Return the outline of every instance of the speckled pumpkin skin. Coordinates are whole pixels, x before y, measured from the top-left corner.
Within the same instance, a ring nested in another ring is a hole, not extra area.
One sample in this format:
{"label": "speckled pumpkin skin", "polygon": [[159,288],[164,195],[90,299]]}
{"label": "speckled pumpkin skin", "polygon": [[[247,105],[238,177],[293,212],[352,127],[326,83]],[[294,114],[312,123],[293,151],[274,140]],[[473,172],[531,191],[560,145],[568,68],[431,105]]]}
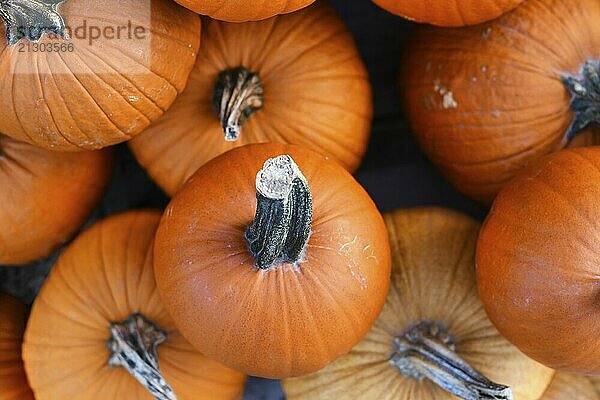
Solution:
{"label": "speckled pumpkin skin", "polygon": [[255,21],[265,19],[276,15],[289,13],[300,9],[307,6],[316,0],[175,0],[180,4],[193,11],[200,14],[209,16],[214,19],[232,22],[236,22]]}
{"label": "speckled pumpkin skin", "polygon": [[[166,307],[184,336],[201,352],[233,368],[252,375],[273,378],[302,375],[319,369],[349,350],[364,336],[382,308],[389,287],[390,259],[389,245],[383,220],[369,196],[350,174],[335,162],[299,146],[271,143],[245,146],[221,155],[198,170],[174,197],[166,209],[156,236],[155,249],[155,272],[157,283]],[[244,231],[253,222],[256,206],[255,176],[266,160],[284,154],[290,155],[306,177],[313,197],[313,217],[312,230],[304,260],[297,266],[287,263],[271,270],[258,270],[244,238]]]}

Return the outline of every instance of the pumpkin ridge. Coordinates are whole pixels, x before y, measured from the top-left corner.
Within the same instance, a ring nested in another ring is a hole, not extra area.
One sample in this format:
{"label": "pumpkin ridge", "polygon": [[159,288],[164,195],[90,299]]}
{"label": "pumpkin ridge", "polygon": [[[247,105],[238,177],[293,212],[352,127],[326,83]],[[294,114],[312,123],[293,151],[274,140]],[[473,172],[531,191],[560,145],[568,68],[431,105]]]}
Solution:
{"label": "pumpkin ridge", "polygon": [[[144,99],[150,102],[161,112],[166,112],[166,109],[157,104],[155,100],[149,96],[128,77],[108,63],[107,61],[102,59],[98,54],[86,48],[86,52],[102,62],[130,85],[138,92],[143,95]],[[149,71],[155,76],[161,78],[161,80],[168,84],[175,92],[179,93],[179,91],[173,84],[163,77],[155,73],[154,71]],[[146,115],[132,104],[129,100],[125,102],[139,114],[144,116],[150,122],[150,117]],[[109,87],[114,90],[111,85],[102,78],[102,74],[98,74],[98,77]],[[118,47],[114,46],[112,49],[125,56],[128,54],[122,52]],[[77,54],[80,60],[91,70],[93,70],[83,59],[81,55]],[[122,94],[115,90],[124,100],[128,100]],[[137,65],[144,66],[144,64],[136,61]]]}

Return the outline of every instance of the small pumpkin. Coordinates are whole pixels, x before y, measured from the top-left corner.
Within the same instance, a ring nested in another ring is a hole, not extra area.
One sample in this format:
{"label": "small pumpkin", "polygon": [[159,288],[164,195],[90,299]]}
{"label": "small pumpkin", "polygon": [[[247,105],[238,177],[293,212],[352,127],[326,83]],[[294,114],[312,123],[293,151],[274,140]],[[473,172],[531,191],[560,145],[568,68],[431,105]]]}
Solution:
{"label": "small pumpkin", "polygon": [[14,297],[0,292],[0,400],[33,400],[33,394],[30,389],[26,378],[21,357],[21,352],[22,338],[26,323],[28,310],[26,306],[21,301]]}
{"label": "small pumpkin", "polygon": [[561,151],[538,160],[524,170],[500,192],[482,229],[477,248],[477,277],[479,292],[491,320],[502,334],[526,354],[552,368],[568,372],[600,375],[600,349],[597,345],[596,332],[600,330],[600,312],[597,308],[598,268],[596,249],[600,243],[600,231],[596,222],[600,220],[600,147],[587,147]]}
{"label": "small pumpkin", "polygon": [[435,0],[426,2],[421,0],[372,0],[375,4],[392,13],[412,21],[448,27],[455,27],[478,24],[496,18],[520,4],[524,0],[456,0],[452,2],[445,0]]}
{"label": "small pumpkin", "polygon": [[600,122],[600,77],[600,3],[596,0],[528,0],[514,10],[495,20],[478,26],[456,29],[418,27],[408,44],[400,75],[400,83],[406,116],[412,131],[426,154],[435,163],[454,186],[473,199],[490,204],[500,189],[524,166],[536,158],[565,147],[575,134]]}
{"label": "small pumpkin", "polygon": [[561,372],[557,372],[554,376],[549,386],[544,393],[540,400],[566,400],[570,399],[577,400],[600,400],[600,396],[594,387],[591,381],[587,377],[579,376]]}
{"label": "small pumpkin", "polygon": [[241,22],[261,20],[275,16],[279,14],[286,14],[300,9],[307,6],[316,0],[288,0],[284,1],[280,0],[259,1],[237,0],[175,0],[180,4],[189,9],[197,13],[209,16],[214,19],[232,22]]}
{"label": "small pumpkin", "polygon": [[111,178],[113,167],[113,156],[110,150],[74,153],[66,153],[52,152],[27,143],[21,142],[0,134],[0,185],[3,189],[0,195],[0,264],[17,265],[27,263],[46,256],[65,243],[81,227],[100,199]]}
{"label": "small pumpkin", "polygon": [[80,400],[119,399],[241,399],[246,377],[206,358],[192,348],[176,329],[162,304],[155,285],[152,267],[152,242],[161,214],[157,211],[131,211],[113,216],[96,223],[77,238],[59,257],[33,306],[23,345],[23,357],[28,378],[37,400],[76,398]]}
{"label": "small pumpkin", "polygon": [[260,22],[233,24],[206,19],[203,24],[202,48],[186,89],[164,116],[130,144],[137,159],[159,185],[171,195],[203,164],[225,151],[247,144],[272,141],[299,144],[334,158],[351,172],[357,168],[366,150],[372,114],[371,91],[367,73],[351,36],[342,22],[326,4],[318,3],[301,11]]}
{"label": "small pumpkin", "polygon": [[552,379],[553,371],[528,358],[502,337],[486,316],[475,285],[475,244],[480,225],[467,216],[450,210],[437,208],[420,208],[393,211],[384,215],[389,234],[392,254],[391,287],[383,310],[366,337],[347,354],[312,375],[284,380],[283,385],[288,399],[325,399],[404,400],[457,399],[454,395],[466,399],[507,399],[538,400]]}
{"label": "small pumpkin", "polygon": [[0,25],[0,131],[17,139],[55,150],[97,149],[128,140],[140,132],[165,111],[184,88],[199,47],[200,20],[195,14],[169,0],[104,0],[11,0],[0,3],[0,17],[4,23]]}
{"label": "small pumpkin", "polygon": [[227,152],[201,167],[173,198],[166,209],[157,232],[155,247],[155,273],[158,287],[166,307],[183,335],[201,352],[233,368],[252,375],[273,378],[301,375],[315,371],[352,348],[366,333],[383,306],[389,284],[390,262],[387,236],[382,218],[369,196],[347,171],[331,160],[299,146],[271,143],[244,146]]}

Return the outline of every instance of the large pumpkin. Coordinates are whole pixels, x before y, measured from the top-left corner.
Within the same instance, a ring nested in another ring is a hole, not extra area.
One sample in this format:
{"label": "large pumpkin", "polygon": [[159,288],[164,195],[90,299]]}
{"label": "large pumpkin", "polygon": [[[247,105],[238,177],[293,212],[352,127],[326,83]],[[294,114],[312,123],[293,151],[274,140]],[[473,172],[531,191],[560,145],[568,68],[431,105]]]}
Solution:
{"label": "large pumpkin", "polygon": [[215,19],[233,22],[240,22],[262,20],[280,14],[290,13],[306,6],[314,2],[316,0],[264,0],[260,1],[252,0],[175,0],[180,4],[200,14],[207,15]]}
{"label": "large pumpkin", "polygon": [[276,17],[265,21],[240,24],[225,23],[207,19],[203,25],[202,48],[186,89],[165,115],[131,143],[132,150],[153,179],[169,194],[173,194],[200,166],[221,153],[245,144],[272,141],[299,144],[337,159],[343,166],[352,171],[357,168],[366,149],[369,135],[372,110],[371,93],[367,73],[351,36],[341,21],[327,5],[318,3],[294,14]]}
{"label": "large pumpkin", "polygon": [[112,174],[113,158],[110,150],[74,153],[64,153],[52,152],[11,138],[0,134],[0,224],[0,264],[23,264],[46,256],[65,243],[83,224],[103,194]]}
{"label": "large pumpkin", "polygon": [[283,385],[289,399],[350,400],[429,400],[456,399],[448,390],[464,399],[510,399],[510,390],[516,400],[538,400],[550,382],[553,371],[528,358],[502,337],[486,316],[475,285],[475,244],[480,225],[464,215],[449,210],[433,208],[395,210],[384,216],[389,233],[392,252],[392,274],[390,291],[383,310],[366,337],[347,354],[316,373],[303,377],[284,380]]}
{"label": "large pumpkin", "polygon": [[478,26],[458,29],[418,28],[409,42],[401,70],[400,82],[406,116],[413,132],[429,158],[440,167],[447,179],[462,192],[481,202],[490,203],[498,192],[522,167],[538,157],[560,149],[577,133],[600,120],[600,81],[600,2],[596,0],[528,0],[511,12],[494,21]]}
{"label": "large pumpkin", "polygon": [[389,283],[390,262],[388,241],[383,221],[374,204],[362,187],[338,164],[300,146],[273,143],[245,146],[221,155],[201,168],[175,196],[167,207],[157,232],[155,248],[155,272],[158,286],[166,307],[184,336],[199,350],[231,367],[253,375],[272,378],[301,375],[315,371],[353,347],[366,333],[383,306]]}
{"label": "large pumpkin", "polygon": [[28,378],[37,399],[75,399],[80,400],[125,399],[177,399],[241,399],[245,380],[244,376],[206,358],[192,348],[177,330],[162,304],[155,285],[152,267],[152,242],[161,214],[156,211],[131,211],[101,220],[79,236],[59,257],[33,306],[23,345],[23,357]]}
{"label": "large pumpkin", "polygon": [[505,12],[514,8],[524,0],[453,0],[455,1],[441,0],[426,1],[420,0],[373,0],[374,3],[392,13],[415,22],[432,24],[442,26],[453,27],[478,24],[498,17]]}
{"label": "large pumpkin", "polygon": [[0,131],[17,139],[58,150],[96,149],[127,140],[139,133],[166,110],[184,88],[199,47],[200,20],[195,14],[169,0],[67,0],[13,0],[0,3],[0,17],[4,22],[0,27]]}
{"label": "large pumpkin", "polygon": [[553,368],[570,372],[600,375],[600,349],[597,338],[600,333],[600,310],[597,306],[600,269],[598,261],[600,206],[600,147],[591,147],[565,150],[545,157],[530,165],[503,189],[496,200],[482,230],[477,249],[477,276],[480,294],[490,318],[504,336],[531,357]]}
{"label": "large pumpkin", "polygon": [[6,294],[0,293],[0,400],[33,400],[33,394],[30,389],[26,378],[21,357],[21,350],[23,331],[24,331],[28,312],[27,307],[19,300]]}
{"label": "large pumpkin", "polygon": [[544,393],[540,400],[600,400],[600,395],[596,390],[591,381],[586,377],[560,372],[555,373],[551,383]]}

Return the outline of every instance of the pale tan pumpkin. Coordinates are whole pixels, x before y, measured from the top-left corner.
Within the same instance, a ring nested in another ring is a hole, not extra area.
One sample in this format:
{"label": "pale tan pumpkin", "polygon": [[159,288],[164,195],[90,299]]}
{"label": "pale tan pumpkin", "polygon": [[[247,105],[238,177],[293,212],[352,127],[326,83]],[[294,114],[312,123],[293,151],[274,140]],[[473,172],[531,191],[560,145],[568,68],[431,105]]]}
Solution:
{"label": "pale tan pumpkin", "polygon": [[556,372],[549,386],[544,393],[540,400],[600,400],[600,395],[596,390],[591,380],[587,377],[574,375],[562,372]]}
{"label": "pale tan pumpkin", "polygon": [[395,211],[384,216],[389,233],[392,252],[392,273],[390,290],[384,309],[366,337],[348,353],[320,371],[308,376],[283,380],[283,386],[289,399],[314,399],[411,400],[456,399],[428,379],[420,380],[404,375],[392,364],[391,360],[414,362],[412,358],[402,356],[394,340],[420,321],[431,321],[439,328],[438,335],[455,342],[457,355],[486,377],[499,384],[510,386],[517,400],[538,400],[548,385],[554,372],[525,356],[501,336],[487,317],[477,293],[475,278],[475,244],[480,226],[471,219],[459,213],[443,209],[427,208]]}

